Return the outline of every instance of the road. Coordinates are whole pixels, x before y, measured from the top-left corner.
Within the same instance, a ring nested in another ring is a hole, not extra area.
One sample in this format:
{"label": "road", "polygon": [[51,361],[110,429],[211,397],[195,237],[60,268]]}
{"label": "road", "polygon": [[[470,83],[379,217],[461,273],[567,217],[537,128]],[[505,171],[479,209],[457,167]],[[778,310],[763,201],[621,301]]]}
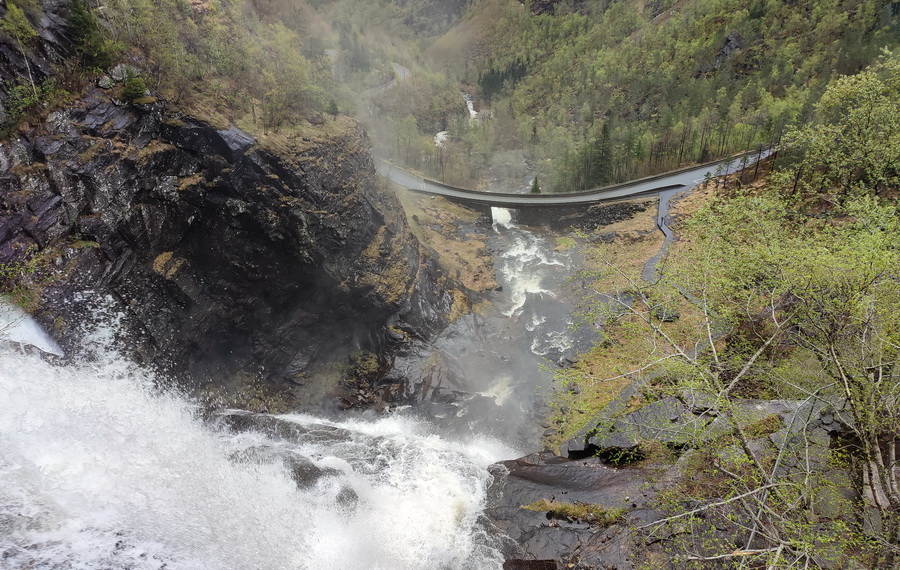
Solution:
{"label": "road", "polygon": [[496,207],[519,208],[589,205],[600,202],[658,193],[662,191],[690,187],[701,181],[708,175],[712,177],[740,168],[743,156],[747,156],[747,165],[754,164],[758,157],[762,158],[768,155],[769,151],[759,153],[755,151],[737,157],[703,165],[674,171],[638,180],[576,193],[560,194],[528,194],[492,193],[448,186],[419,176],[392,165],[380,159],[376,159],[376,167],[379,174],[412,191],[441,196],[453,200],[472,204]]}

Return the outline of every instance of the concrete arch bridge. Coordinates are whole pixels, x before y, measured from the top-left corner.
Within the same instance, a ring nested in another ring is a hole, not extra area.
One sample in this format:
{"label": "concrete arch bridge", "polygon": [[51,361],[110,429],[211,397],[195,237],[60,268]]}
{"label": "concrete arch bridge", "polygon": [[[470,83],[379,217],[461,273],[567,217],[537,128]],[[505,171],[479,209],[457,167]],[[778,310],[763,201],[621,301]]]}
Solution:
{"label": "concrete arch bridge", "polygon": [[691,188],[706,178],[729,174],[753,164],[769,155],[772,150],[760,150],[744,153],[734,157],[700,165],[676,170],[636,180],[574,193],[555,194],[507,193],[488,192],[450,186],[415,174],[391,164],[383,159],[376,159],[376,168],[378,173],[399,185],[417,193],[439,196],[489,214],[492,206],[517,210],[517,220],[522,223],[536,225],[558,222],[562,218],[584,212],[592,205],[607,202],[619,201],[644,196],[655,196],[663,192]]}

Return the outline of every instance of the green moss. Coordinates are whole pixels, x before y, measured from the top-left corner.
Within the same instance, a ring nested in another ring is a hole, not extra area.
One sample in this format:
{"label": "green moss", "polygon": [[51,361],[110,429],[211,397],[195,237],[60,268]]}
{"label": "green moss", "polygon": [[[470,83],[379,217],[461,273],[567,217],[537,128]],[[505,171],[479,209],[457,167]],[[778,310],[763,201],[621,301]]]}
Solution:
{"label": "green moss", "polygon": [[781,416],[777,414],[773,414],[749,424],[745,428],[745,433],[752,439],[760,438],[776,432],[782,429],[784,425]]}
{"label": "green moss", "polygon": [[602,527],[608,527],[620,521],[628,511],[624,508],[606,507],[597,504],[578,502],[572,503],[552,501],[541,499],[533,503],[520,507],[524,509],[539,512],[547,512],[549,518],[558,519],[571,519]]}
{"label": "green moss", "polygon": [[353,353],[349,356],[350,364],[348,372],[348,376],[355,378],[363,378],[375,375],[379,372],[379,364],[377,355],[367,351],[358,351]]}
{"label": "green moss", "polygon": [[15,304],[30,312],[35,310],[39,304],[42,285],[48,280],[44,270],[48,266],[49,255],[38,253],[31,247],[23,255],[19,260],[0,266],[0,294],[6,297]]}
{"label": "green moss", "polygon": [[576,240],[570,237],[564,236],[562,237],[558,237],[557,240],[556,251],[567,251],[576,248],[577,244]]}

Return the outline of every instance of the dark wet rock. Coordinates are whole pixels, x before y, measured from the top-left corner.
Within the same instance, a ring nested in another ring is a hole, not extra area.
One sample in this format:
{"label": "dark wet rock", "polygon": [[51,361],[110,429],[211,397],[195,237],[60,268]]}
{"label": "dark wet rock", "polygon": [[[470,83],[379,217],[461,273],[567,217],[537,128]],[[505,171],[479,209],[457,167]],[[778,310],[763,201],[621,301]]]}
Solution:
{"label": "dark wet rock", "polygon": [[608,424],[598,426],[593,434],[588,439],[588,445],[596,449],[595,453],[604,456],[625,453],[638,448],[642,442],[651,441],[663,443],[672,446],[686,445],[699,439],[704,439],[706,427],[714,419],[704,414],[696,415],[679,400],[671,396],[645,406],[614,420]]}
{"label": "dark wet rock", "polygon": [[340,470],[315,465],[312,460],[286,449],[264,446],[255,446],[232,455],[231,459],[240,463],[270,464],[281,462],[298,488],[304,490],[312,488],[324,477],[341,475]]}
{"label": "dark wet rock", "polygon": [[[640,381],[628,387],[576,436],[567,443],[566,454],[572,459],[599,455],[609,460],[625,461],[641,459],[640,445],[645,442],[661,443],[673,450],[679,451],[731,433],[731,423],[725,418],[719,416],[712,400],[706,395],[685,391],[678,397],[670,396],[629,411],[630,402],[640,395],[643,385]],[[756,400],[746,399],[736,402],[734,412],[736,421],[758,437],[766,437],[774,442],[819,429],[830,434],[840,433],[842,423],[835,421],[832,410],[841,406],[790,400]]]}
{"label": "dark wet rock", "polygon": [[[571,225],[579,229],[592,230],[631,218],[638,213],[645,211],[654,204],[656,200],[617,202],[607,204],[598,204],[590,206],[586,211],[573,218]],[[613,232],[611,240],[616,237]]]}
{"label": "dark wet rock", "polygon": [[358,495],[355,490],[348,486],[343,486],[335,498],[336,503],[340,506],[346,509],[355,509],[358,503],[359,499]]}
{"label": "dark wet rock", "polygon": [[228,153],[225,153],[226,158],[233,162],[239,158],[251,147],[255,144],[255,140],[248,134],[240,130],[236,126],[232,125],[229,129],[217,131],[217,133],[222,139],[229,151]]}
{"label": "dark wet rock", "polygon": [[310,489],[323,477],[340,475],[341,471],[331,468],[323,468],[316,465],[308,458],[292,453],[286,453],[281,456],[281,459],[290,473],[292,478],[299,489]]}
{"label": "dark wet rock", "polygon": [[282,439],[294,442],[301,441],[310,429],[297,423],[284,421],[270,415],[241,412],[223,413],[216,418],[218,423],[232,431],[238,432],[257,431],[275,439]]}
{"label": "dark wet rock", "polygon": [[699,74],[704,74],[711,75],[720,70],[724,65],[729,56],[743,49],[746,44],[746,40],[740,33],[735,30],[731,30],[726,36],[723,41],[722,46],[716,54],[714,60],[701,66],[699,70]]}
{"label": "dark wet rock", "polygon": [[302,424],[272,415],[236,411],[217,415],[216,420],[219,424],[235,432],[255,431],[263,434],[274,440],[281,440],[291,443],[326,442],[340,442],[348,440],[351,436],[350,432],[342,428],[321,424]]}
{"label": "dark wet rock", "polygon": [[662,306],[654,306],[651,311],[652,316],[661,322],[668,323],[677,321],[681,316],[679,311],[675,308]]}
{"label": "dark wet rock", "polygon": [[645,509],[653,497],[646,490],[651,477],[650,471],[634,469],[615,469],[604,465],[597,459],[569,460],[544,452],[501,463],[497,468],[495,483],[490,493],[492,500],[486,512],[495,525],[519,545],[506,553],[509,560],[555,560],[564,568],[570,563],[585,568],[633,568],[629,560],[631,544],[624,526],[615,524],[608,528],[599,528],[583,522],[551,519],[544,513],[521,508],[542,499],[550,501],[573,503],[580,502],[600,505],[607,508]]}
{"label": "dark wet rock", "polygon": [[[234,127],[220,131],[189,117],[168,115],[164,104],[151,104],[142,109],[118,106],[96,89],[70,108],[52,113],[45,123],[0,146],[0,263],[15,259],[29,248],[52,248],[62,270],[45,289],[38,315],[49,321],[80,322],[97,310],[76,299],[105,298],[109,309],[120,313],[128,346],[139,360],[201,379],[245,369],[285,383],[332,354],[319,352],[324,348],[339,347],[348,352],[362,348],[378,353],[386,363],[408,343],[425,340],[445,326],[452,298],[436,283],[441,274],[410,233],[395,198],[377,190],[367,139],[361,129],[276,155],[255,145],[251,137]],[[402,340],[389,332],[388,324],[406,334]],[[65,348],[68,329],[59,330]]]}

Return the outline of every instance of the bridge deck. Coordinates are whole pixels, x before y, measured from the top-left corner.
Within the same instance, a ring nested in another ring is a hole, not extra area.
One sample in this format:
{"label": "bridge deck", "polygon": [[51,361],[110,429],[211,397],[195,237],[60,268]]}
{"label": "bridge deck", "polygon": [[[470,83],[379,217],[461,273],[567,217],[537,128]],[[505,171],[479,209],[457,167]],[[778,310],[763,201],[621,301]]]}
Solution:
{"label": "bridge deck", "polygon": [[441,196],[456,201],[485,206],[513,208],[556,207],[568,207],[652,194],[682,187],[691,187],[702,181],[707,175],[714,176],[750,165],[767,156],[771,151],[753,151],[739,156],[698,166],[681,169],[638,180],[576,193],[560,194],[532,194],[494,193],[454,187],[416,175],[380,159],[376,159],[376,167],[379,174],[412,191]]}

